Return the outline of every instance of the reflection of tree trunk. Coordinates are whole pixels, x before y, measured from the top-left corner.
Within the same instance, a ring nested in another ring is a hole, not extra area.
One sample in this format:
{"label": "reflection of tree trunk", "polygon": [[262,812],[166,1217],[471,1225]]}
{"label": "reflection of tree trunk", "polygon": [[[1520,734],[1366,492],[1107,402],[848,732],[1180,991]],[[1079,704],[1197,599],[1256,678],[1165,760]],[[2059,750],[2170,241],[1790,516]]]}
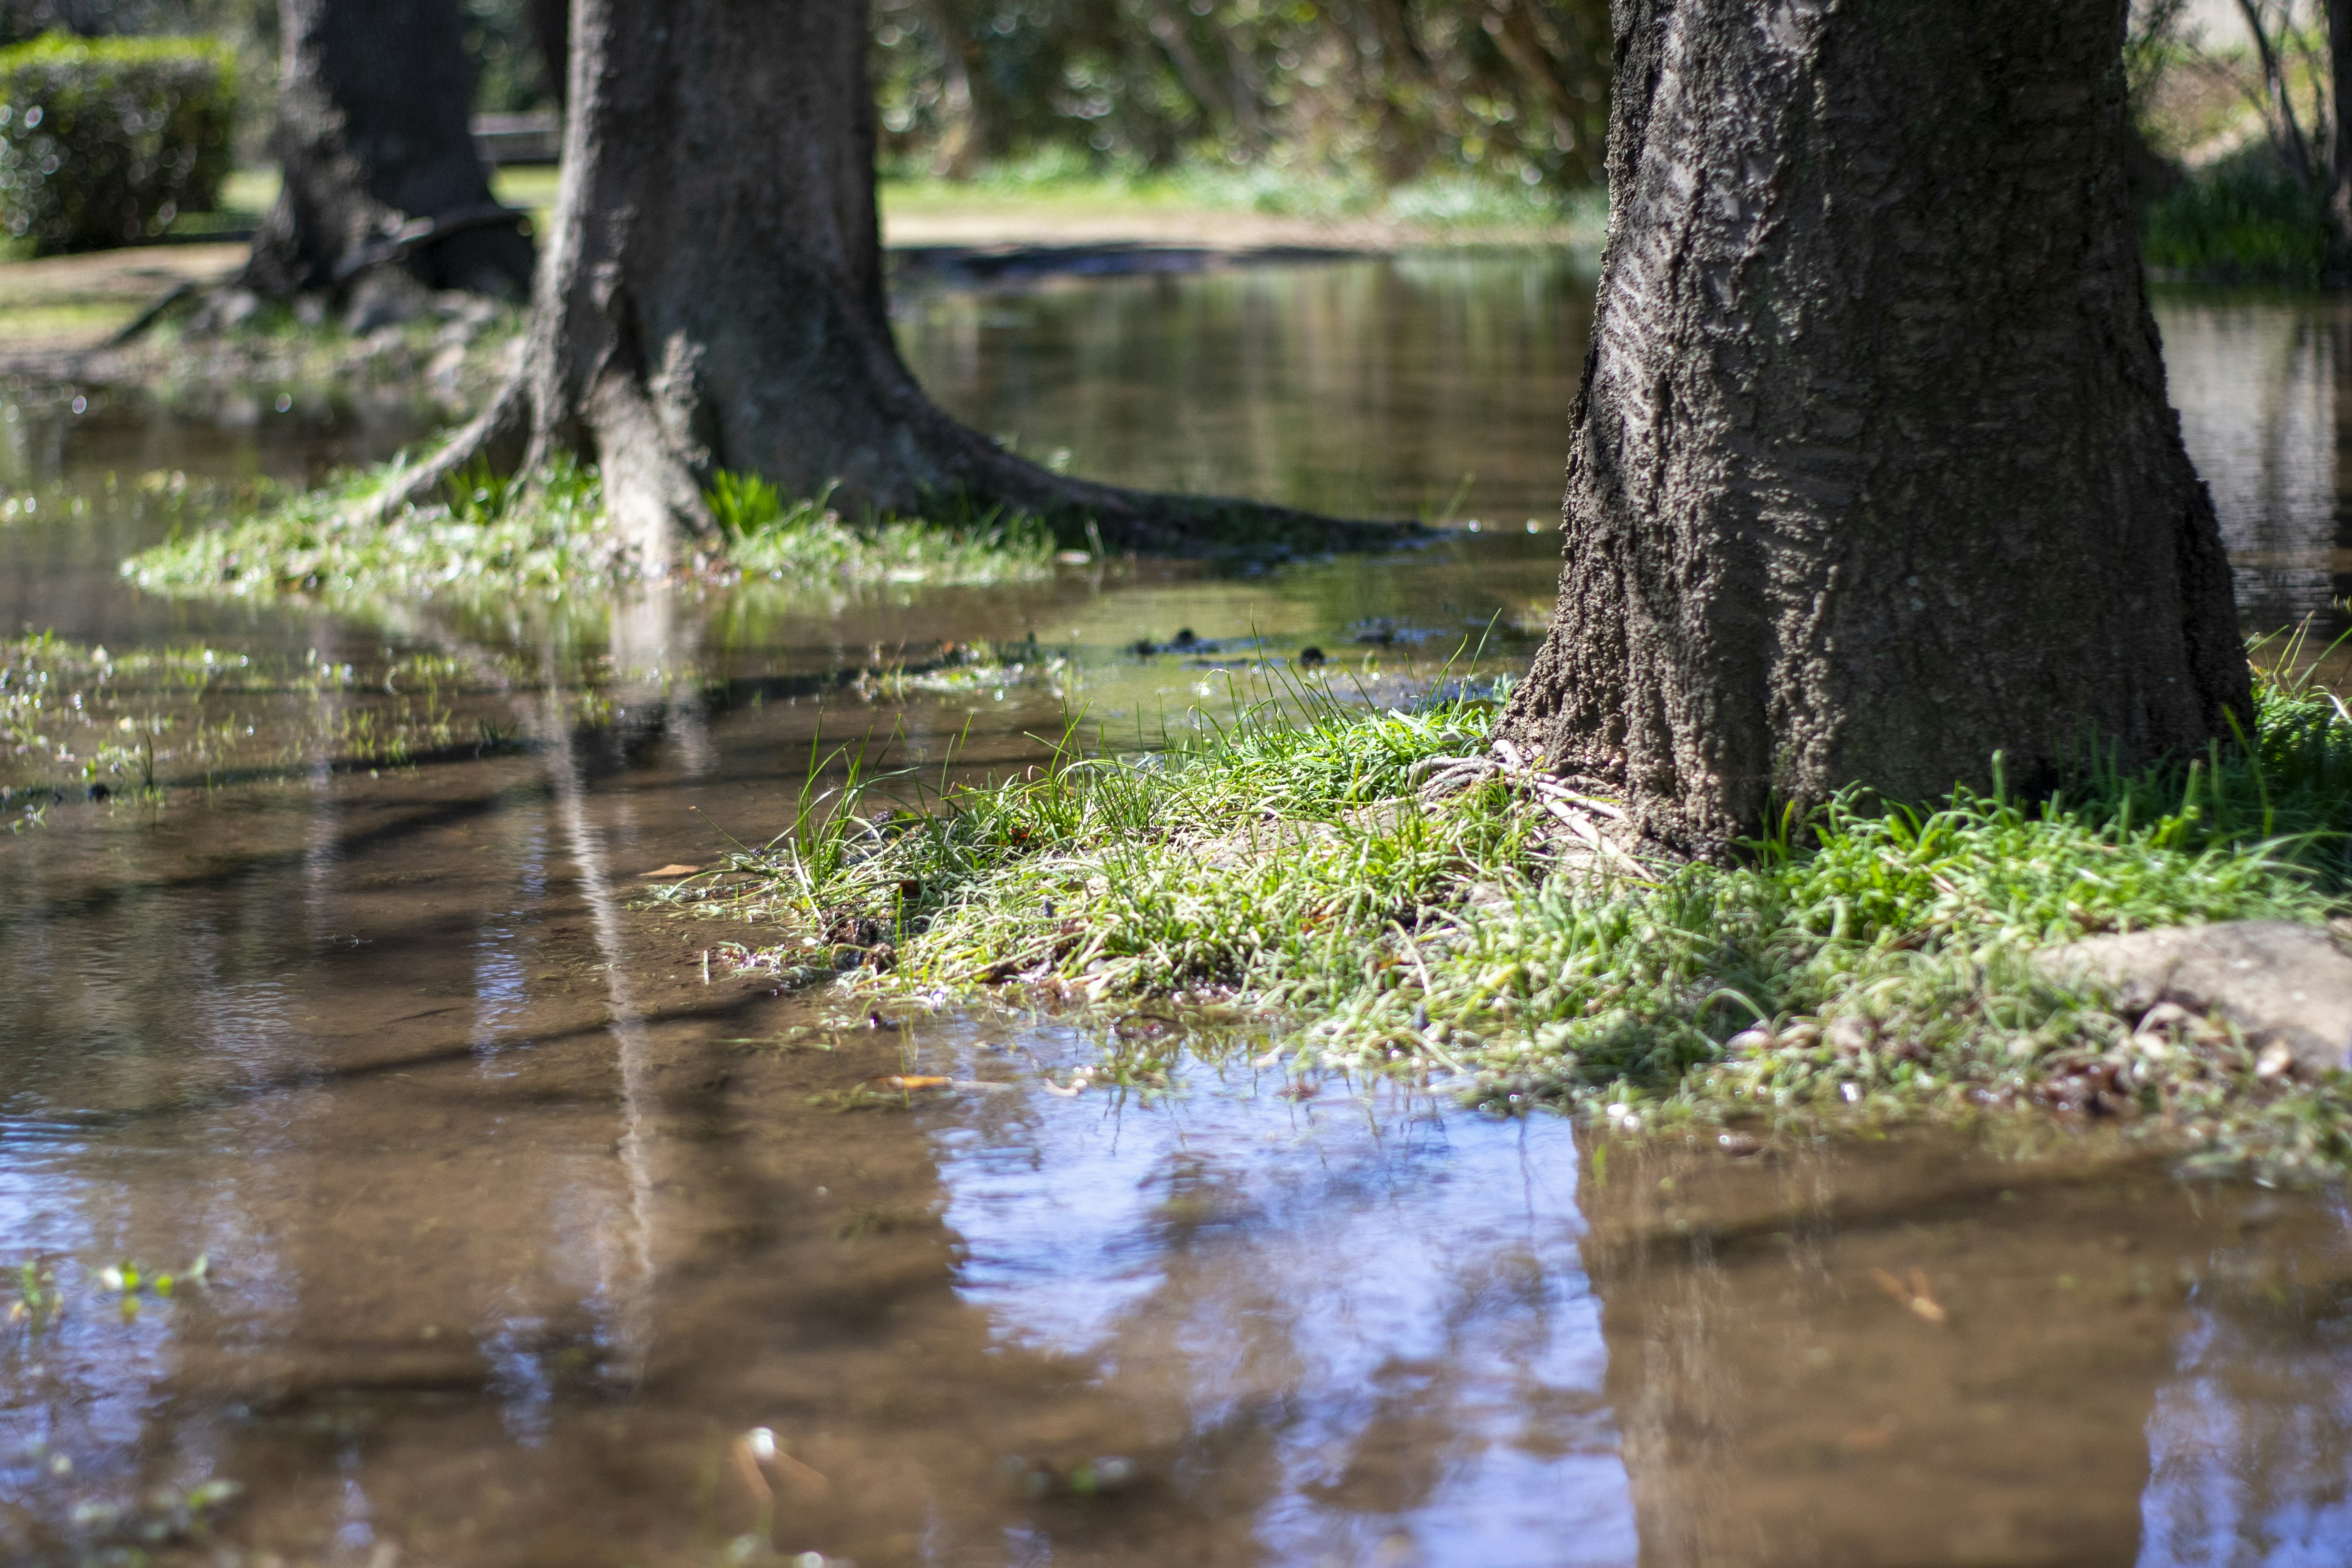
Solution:
{"label": "reflection of tree trunk", "polygon": [[[1603,1177],[1589,1172],[1579,1196],[1591,1227],[1584,1258],[1603,1308],[1609,1402],[1617,1417],[1646,1567],[1810,1568],[1816,1564],[1967,1562],[2050,1564],[2131,1562],[2139,1537],[2148,1415],[2184,1323],[2179,1281],[2230,1224],[2202,1224],[2161,1171],[2116,1166],[2095,1175],[1899,1142],[1884,1150],[1791,1156],[1770,1167],[1612,1142]],[[1896,1297],[1913,1289],[1915,1268],[1945,1321],[1930,1321]]]}
{"label": "reflection of tree trunk", "polygon": [[464,54],[455,0],[284,0],[280,121],[276,140],[284,172],[280,196],[255,242],[242,281],[255,291],[278,297],[357,286],[366,279],[403,273],[418,285],[520,297],[531,284],[532,248],[512,215],[496,204],[468,130],[474,76]]}

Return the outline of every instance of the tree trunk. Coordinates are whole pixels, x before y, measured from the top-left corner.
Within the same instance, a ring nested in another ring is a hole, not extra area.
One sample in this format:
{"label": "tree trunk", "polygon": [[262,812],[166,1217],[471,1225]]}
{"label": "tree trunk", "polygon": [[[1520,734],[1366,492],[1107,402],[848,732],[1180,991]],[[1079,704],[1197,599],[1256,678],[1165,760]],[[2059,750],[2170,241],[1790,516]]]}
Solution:
{"label": "tree trunk", "polygon": [[1110,542],[1166,547],[1204,530],[1318,544],[1373,542],[1372,532],[1254,503],[1150,496],[1064,478],[1015,458],[950,418],[924,395],[898,356],[887,314],[874,181],[875,115],[865,67],[870,44],[863,0],[577,0],[562,185],[521,374],[472,428],[383,498],[383,505],[415,498],[478,455],[534,468],[559,450],[599,462],[610,516],[646,571],[661,571],[679,541],[709,535],[703,488],[718,469],[758,473],[791,495],[834,494],[846,508],[911,512],[955,500],[1093,521]]}
{"label": "tree trunk", "polygon": [[519,299],[529,292],[533,249],[517,215],[497,205],[468,131],[473,86],[455,0],[282,0],[282,90],[277,143],[284,175],[281,195],[255,242],[242,281],[245,288],[279,298],[327,290],[341,295],[405,279],[410,289],[456,288]]}
{"label": "tree trunk", "polygon": [[1999,778],[2029,791],[2053,781],[2094,743],[2129,764],[2201,747],[2250,715],[2249,678],[2211,502],[2182,448],[2144,288],[2125,174],[2124,0],[1867,0],[1759,7],[1748,0],[1620,0],[1609,168],[1614,203],[1585,381],[1572,416],[1561,584],[1553,627],[1498,731],[1558,771],[1613,778],[1658,839],[1706,854],[1761,826],[1779,802],[1811,806],[1849,784],[1914,802]]}
{"label": "tree trunk", "polygon": [[2352,120],[2347,120],[2352,113],[2352,0],[2326,0],[2325,17],[2326,26],[2332,109],[2328,153],[2329,208],[2335,225],[2339,263],[2352,259]]}
{"label": "tree trunk", "polygon": [[527,0],[528,20],[533,41],[542,57],[550,89],[559,108],[567,102],[570,35],[569,31],[570,0]]}

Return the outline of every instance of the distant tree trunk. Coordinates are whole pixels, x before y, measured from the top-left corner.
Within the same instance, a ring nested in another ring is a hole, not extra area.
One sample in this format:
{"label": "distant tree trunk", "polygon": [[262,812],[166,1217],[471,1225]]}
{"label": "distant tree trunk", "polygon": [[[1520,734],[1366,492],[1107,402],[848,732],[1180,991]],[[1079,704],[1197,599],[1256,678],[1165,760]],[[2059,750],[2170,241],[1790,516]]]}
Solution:
{"label": "distant tree trunk", "polygon": [[950,0],[929,0],[925,15],[940,35],[942,66],[941,128],[935,156],[935,172],[955,181],[971,178],[987,160],[1000,153],[1001,120],[986,79],[986,60],[973,36],[972,25]]}
{"label": "distant tree trunk", "polygon": [[2328,152],[2330,211],[2334,219],[2340,258],[2352,258],[2352,0],[2325,0],[2332,102],[2330,146]]}
{"label": "distant tree trunk", "polygon": [[927,398],[898,356],[887,314],[874,181],[875,113],[865,68],[870,41],[861,0],[579,0],[572,14],[574,64],[558,206],[521,374],[470,428],[381,499],[385,506],[421,495],[476,456],[531,468],[561,450],[600,463],[609,513],[647,569],[659,570],[678,542],[711,532],[702,489],[717,469],[756,472],[792,495],[835,491],[844,505],[910,512],[954,498],[1064,518],[1083,513],[1113,542],[1169,545],[1206,526],[1370,542],[1323,520],[1254,503],[1150,496],[1065,478],[1015,458],[951,419]]}
{"label": "distant tree trunk", "polygon": [[1657,837],[1704,854],[1763,824],[1777,801],[1807,806],[1853,783],[1909,801],[1992,780],[1997,752],[2013,786],[2037,788],[2098,743],[2128,764],[2201,747],[2250,716],[2249,679],[2211,500],[2183,451],[2144,286],[2122,162],[2126,131],[2120,54],[2126,0],[1855,0],[1835,6],[1758,6],[1749,0],[1620,0],[1609,169],[1614,203],[1583,390],[1573,411],[1560,591],[1550,633],[1498,732],[1557,771],[1614,778]]}
{"label": "distant tree trunk", "polygon": [[542,58],[550,89],[559,107],[568,102],[570,0],[528,0],[528,19],[532,37]]}
{"label": "distant tree trunk", "polygon": [[516,216],[497,205],[469,132],[474,75],[465,56],[456,0],[282,0],[282,89],[277,145],[284,174],[281,195],[255,242],[243,285],[276,298],[331,289],[340,295],[368,279],[395,273],[428,289],[453,288],[520,298],[530,290],[533,249]]}

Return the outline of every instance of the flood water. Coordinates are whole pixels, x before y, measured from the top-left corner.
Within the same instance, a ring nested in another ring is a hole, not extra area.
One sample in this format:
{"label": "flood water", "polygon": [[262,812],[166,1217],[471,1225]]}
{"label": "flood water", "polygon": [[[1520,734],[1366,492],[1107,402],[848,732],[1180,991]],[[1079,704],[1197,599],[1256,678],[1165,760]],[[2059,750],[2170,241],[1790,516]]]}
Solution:
{"label": "flood water", "polygon": [[[1504,254],[915,291],[900,306],[908,357],[964,418],[1095,475],[1465,525],[1427,551],[1242,575],[1113,564],[1019,588],[815,600],[772,587],[512,618],[414,608],[375,618],[141,598],[113,564],[173,522],[142,471],[301,476],[415,437],[409,411],[296,388],[192,389],[159,403],[65,388],[11,393],[0,471],[0,625],[108,647],[122,672],[85,692],[91,738],[171,711],[146,757],[163,797],[45,803],[0,842],[0,1557],[13,1563],[1141,1564],[2332,1564],[2352,1560],[2352,1232],[2340,1197],[2193,1184],[2061,1136],[2025,1150],[1915,1137],[1735,1160],[1460,1110],[1444,1094],[1302,1072],[1243,1019],[1183,1012],[1169,1084],[1150,1093],[1076,1087],[1099,1026],[1005,1010],[890,1008],[704,965],[711,949],[763,933],[644,909],[645,873],[777,831],[816,738],[876,737],[898,760],[1016,766],[1082,708],[1116,745],[1147,744],[1265,654],[1316,645],[1379,700],[1432,678],[1468,638],[1490,669],[1527,657],[1557,569],[1548,531],[1589,285],[1552,258]],[[2251,626],[2321,615],[2348,588],[2337,387],[2352,388],[2352,320],[2335,303],[2170,298],[2161,310],[2185,431],[2222,510]],[[856,683],[857,671],[1035,637],[1019,671]],[[882,1109],[859,1086],[911,1070],[953,1087]],[[0,754],[0,784],[54,781],[56,758]],[[1207,657],[1133,652],[1184,627],[1222,647]]]}

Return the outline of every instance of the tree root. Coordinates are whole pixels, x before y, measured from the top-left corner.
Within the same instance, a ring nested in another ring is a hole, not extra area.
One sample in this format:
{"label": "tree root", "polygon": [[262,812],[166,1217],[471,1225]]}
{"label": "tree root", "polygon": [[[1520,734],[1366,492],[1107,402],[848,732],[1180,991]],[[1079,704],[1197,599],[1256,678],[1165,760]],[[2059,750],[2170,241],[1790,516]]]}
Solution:
{"label": "tree root", "polygon": [[101,348],[119,349],[130,344],[160,321],[173,310],[199,293],[219,286],[217,283],[207,285],[194,279],[186,279],[173,286],[148,305],[130,322],[104,342]]}
{"label": "tree root", "polygon": [[1508,740],[1497,739],[1487,752],[1466,756],[1430,758],[1416,765],[1415,773],[1429,770],[1415,791],[1424,806],[1434,807],[1463,795],[1479,784],[1499,778],[1530,799],[1589,851],[1638,875],[1647,875],[1647,868],[1610,838],[1604,821],[1622,834],[1630,834],[1634,825],[1632,814],[1624,805],[1579,791],[1528,763],[1519,748]]}
{"label": "tree root", "polygon": [[528,437],[530,394],[523,376],[511,376],[483,412],[416,465],[395,471],[378,490],[347,516],[352,521],[381,525],[406,508],[428,501],[457,475],[478,461],[511,458],[520,453],[521,440]]}

